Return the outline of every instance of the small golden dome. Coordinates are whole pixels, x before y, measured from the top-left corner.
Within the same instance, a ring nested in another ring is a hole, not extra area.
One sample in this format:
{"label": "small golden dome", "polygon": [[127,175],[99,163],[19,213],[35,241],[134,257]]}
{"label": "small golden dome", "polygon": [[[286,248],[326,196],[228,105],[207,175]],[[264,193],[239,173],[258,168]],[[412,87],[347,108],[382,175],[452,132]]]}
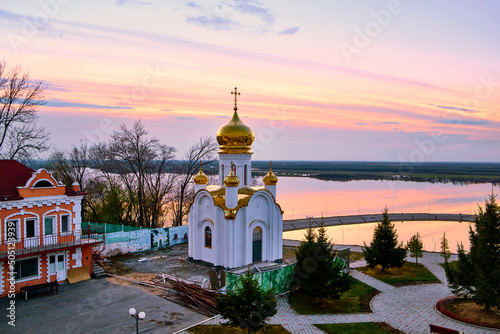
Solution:
{"label": "small golden dome", "polygon": [[270,163],[270,168],[268,174],[265,175],[263,179],[264,184],[267,185],[276,185],[278,181],[278,179],[276,175],[272,172],[272,163]]}
{"label": "small golden dome", "polygon": [[202,166],[200,161],[200,169],[199,173],[198,173],[194,176],[194,180],[195,184],[200,185],[206,185],[208,182],[208,178],[204,173],[202,169]]}
{"label": "small golden dome", "polygon": [[224,182],[225,186],[230,187],[236,187],[238,186],[240,181],[239,177],[235,175],[235,174],[232,169],[229,175],[228,175],[224,178]]}

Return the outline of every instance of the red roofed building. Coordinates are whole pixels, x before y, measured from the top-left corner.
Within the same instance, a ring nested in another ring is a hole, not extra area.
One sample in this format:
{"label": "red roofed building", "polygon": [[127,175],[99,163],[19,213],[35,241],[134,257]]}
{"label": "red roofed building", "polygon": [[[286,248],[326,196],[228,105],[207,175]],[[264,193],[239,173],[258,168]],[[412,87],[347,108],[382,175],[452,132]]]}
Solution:
{"label": "red roofed building", "polygon": [[101,243],[96,236],[81,230],[81,202],[85,193],[79,192],[79,186],[76,182],[71,189],[54,179],[51,173],[44,169],[34,170],[14,160],[0,160],[0,297],[12,293],[11,276],[15,277],[15,292],[18,293],[23,286],[66,280],[68,269],[88,266],[90,275],[92,260],[92,247]]}

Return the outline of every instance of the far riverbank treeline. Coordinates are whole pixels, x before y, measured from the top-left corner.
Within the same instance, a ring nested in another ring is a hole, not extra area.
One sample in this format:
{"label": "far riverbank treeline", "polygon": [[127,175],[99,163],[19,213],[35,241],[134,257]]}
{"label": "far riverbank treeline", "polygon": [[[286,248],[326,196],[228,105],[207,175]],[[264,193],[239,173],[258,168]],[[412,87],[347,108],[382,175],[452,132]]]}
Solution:
{"label": "far riverbank treeline", "polygon": [[[500,163],[460,162],[438,162],[416,163],[380,162],[332,161],[273,161],[272,169],[277,175],[295,177],[309,177],[329,181],[337,181],[344,182],[358,180],[393,180],[418,182],[463,184],[486,183],[500,184]],[[269,161],[252,161],[252,172],[254,176],[263,176],[269,171]],[[214,161],[204,166],[205,174],[214,175],[218,173],[218,161]],[[46,160],[35,160],[30,163],[30,168],[46,168],[50,163]],[[180,166],[185,162],[182,160],[173,160],[171,164]],[[89,163],[91,168],[98,168],[98,164]]]}
{"label": "far riverbank treeline", "polygon": [[[356,180],[391,180],[421,182],[466,184],[477,183],[487,183],[500,184],[500,163],[454,162],[399,163],[395,162],[390,162],[320,161],[273,161],[273,170],[275,174],[285,176],[310,177],[322,180],[340,181],[344,182]],[[269,162],[254,161],[252,165],[254,175],[263,175],[268,172]]]}

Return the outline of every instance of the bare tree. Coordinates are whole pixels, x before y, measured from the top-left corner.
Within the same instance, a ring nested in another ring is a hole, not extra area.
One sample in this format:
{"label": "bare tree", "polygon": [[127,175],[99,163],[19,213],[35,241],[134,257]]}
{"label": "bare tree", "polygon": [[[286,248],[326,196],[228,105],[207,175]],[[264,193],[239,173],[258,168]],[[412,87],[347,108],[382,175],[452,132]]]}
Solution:
{"label": "bare tree", "polygon": [[[91,183],[90,166],[90,146],[88,142],[82,140],[78,146],[74,146],[70,149],[66,151],[60,150],[55,150],[49,158],[49,167],[53,172],[56,179],[64,183],[66,186],[71,187],[74,182],[78,182],[82,192],[87,192],[89,183]],[[88,195],[82,199],[82,222],[86,219],[85,214],[87,211],[87,206],[90,204]]]}
{"label": "bare tree", "polygon": [[45,128],[36,124],[37,120],[37,107],[46,103],[42,95],[45,88],[42,82],[32,82],[28,73],[22,73],[19,66],[8,69],[5,61],[0,63],[0,158],[5,159],[17,159],[23,161],[29,160],[38,154],[48,150],[50,146],[48,142],[50,134]]}
{"label": "bare tree", "polygon": [[94,174],[89,183],[88,188],[89,195],[87,195],[92,218],[98,222],[103,222],[129,225],[134,224],[137,220],[135,194],[130,192],[125,188],[121,179],[114,168],[116,164],[109,143],[103,142],[97,142],[90,147],[89,155],[95,169]]}
{"label": "bare tree", "polygon": [[127,128],[123,123],[120,127],[120,131],[116,131],[111,135],[110,148],[117,171],[129,192],[137,196],[138,210],[138,224],[141,226],[156,227],[160,222],[161,209],[167,194],[172,187],[173,177],[164,175],[168,171],[167,166],[174,158],[175,148],[160,143],[157,138],[146,138],[148,133],[144,128],[140,121],[137,121],[131,129]]}
{"label": "bare tree", "polygon": [[182,225],[186,215],[187,205],[189,202],[189,198],[193,196],[187,191],[192,177],[198,172],[201,160],[206,164],[214,161],[216,152],[218,148],[217,142],[211,137],[202,137],[197,144],[190,147],[178,169],[179,177],[177,188],[177,193],[174,205],[173,204],[174,214],[173,226],[178,226]]}

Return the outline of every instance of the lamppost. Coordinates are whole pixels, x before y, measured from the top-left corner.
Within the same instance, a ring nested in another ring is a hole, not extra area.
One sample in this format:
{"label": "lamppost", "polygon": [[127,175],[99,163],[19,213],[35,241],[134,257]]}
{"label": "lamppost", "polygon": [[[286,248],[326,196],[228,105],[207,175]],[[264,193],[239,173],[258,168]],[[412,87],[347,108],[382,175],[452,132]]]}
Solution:
{"label": "lamppost", "polygon": [[129,310],[129,314],[136,319],[136,334],[139,334],[139,319],[142,320],[144,319],[146,315],[144,311],[142,311],[137,314],[135,308],[130,308]]}

